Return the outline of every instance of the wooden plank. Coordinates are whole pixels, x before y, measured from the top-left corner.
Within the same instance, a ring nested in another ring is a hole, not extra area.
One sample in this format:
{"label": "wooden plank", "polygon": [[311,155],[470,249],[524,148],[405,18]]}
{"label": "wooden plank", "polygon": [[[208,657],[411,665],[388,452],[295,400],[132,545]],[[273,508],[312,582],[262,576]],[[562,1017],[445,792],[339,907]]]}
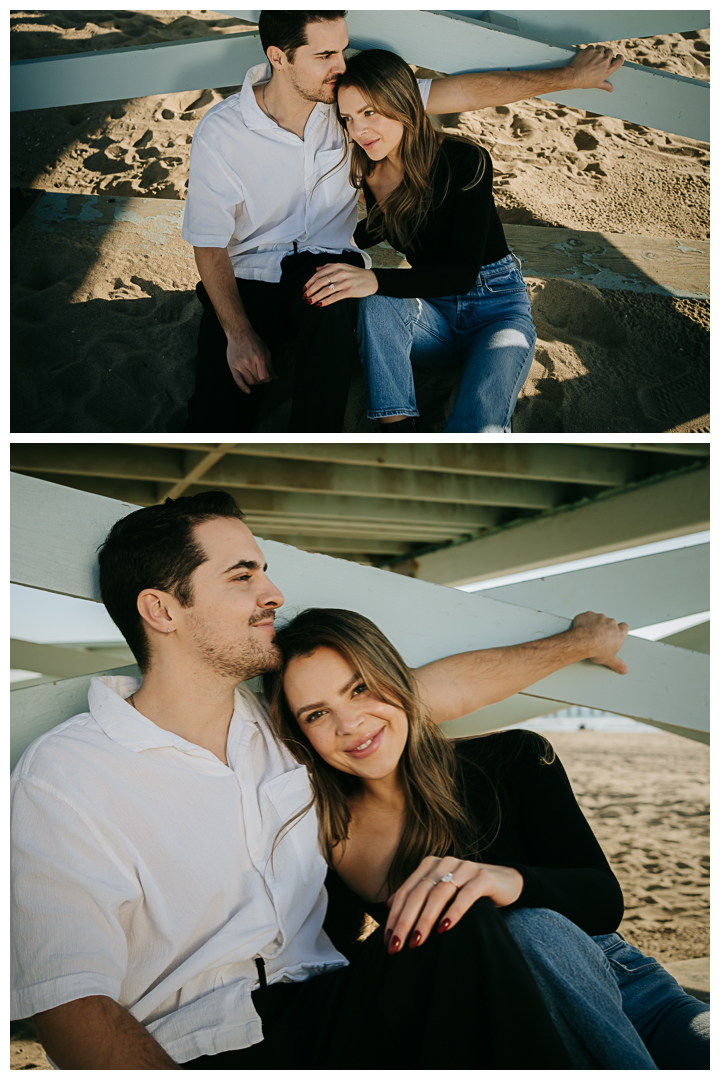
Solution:
{"label": "wooden plank", "polygon": [[[518,445],[464,443],[400,444],[381,442],[353,443],[253,443],[225,444],[225,455],[230,459],[241,457],[269,457],[284,460],[309,461],[438,472],[602,486],[622,486],[674,465],[652,454],[707,456],[707,446],[661,443],[615,449],[613,445],[527,443]],[[191,442],[117,444],[61,443],[11,444],[11,468],[17,471],[70,473],[79,476],[103,476],[183,483],[195,461],[220,450],[218,444],[202,444]],[[168,207],[178,205],[167,200]]]}
{"label": "wooden plank", "polygon": [[451,13],[514,30],[526,37],[575,45],[647,37],[708,28],[710,24],[710,10],[698,11],[670,10],[588,10],[569,8],[559,11],[548,11],[541,9],[486,11],[455,11]]}
{"label": "wooden plank", "polygon": [[480,538],[416,558],[410,568],[416,577],[455,586],[640,545],[709,529],[709,469],[692,469],[618,492],[614,491],[578,506],[542,515],[529,522],[496,528]]}
{"label": "wooden plank", "polygon": [[450,738],[464,738],[483,734],[562,710],[567,706],[562,702],[553,702],[547,699],[535,698],[527,694],[516,694],[506,700],[486,707],[461,718],[444,723],[441,727],[443,734]]}
{"label": "wooden plank", "polygon": [[13,473],[11,477],[11,582],[71,596],[100,601],[96,554],[97,548],[116,521],[137,507],[87,493],[77,493],[63,487]]}
{"label": "wooden plank", "polygon": [[11,63],[11,112],[101,101],[123,100],[182,91],[240,85],[249,68],[266,60],[258,33],[240,32],[219,37],[196,38],[191,41],[176,41],[125,48],[18,61]]}
{"label": "wooden plank", "polygon": [[64,679],[109,669],[118,663],[118,657],[100,650],[88,650],[44,644],[11,638],[11,667],[33,671]]}
{"label": "wooden plank", "polygon": [[710,277],[709,257],[710,245],[706,241],[638,236],[506,224],[504,228],[509,248],[522,260],[524,277],[554,277],[585,282],[601,289],[627,290],[639,293],[687,298],[709,299]]}
{"label": "wooden plank", "polygon": [[710,600],[709,583],[710,565],[708,543],[590,568],[480,591],[490,598],[554,613],[571,618],[580,612],[588,610],[600,611],[628,623],[631,629],[655,624],[708,610]]}
{"label": "wooden plank", "polygon": [[[397,51],[409,62],[449,74],[463,71],[547,68],[563,66],[571,61],[575,51],[565,45],[549,44],[524,37],[515,31],[478,22],[463,15],[430,11],[375,11],[350,11],[347,21],[351,45],[355,48],[381,47]],[[705,141],[709,140],[709,83],[626,62],[612,77],[613,93],[601,90],[561,91],[539,96],[570,106]]]}
{"label": "wooden plank", "polygon": [[157,259],[168,256],[193,261],[193,249],[180,236],[185,206],[181,201],[152,198],[70,194],[57,192],[44,192],[13,232],[12,245],[24,244],[29,235],[59,239],[67,247],[77,246],[85,250],[92,240],[99,246],[108,241],[116,250],[120,249]]}
{"label": "wooden plank", "polygon": [[[281,622],[308,606],[342,606],[362,612],[378,623],[413,667],[467,649],[514,644],[562,631],[570,625],[567,619],[372,568],[302,551],[273,541],[260,541],[273,577],[287,592]],[[708,731],[707,704],[708,659],[700,654],[631,637],[621,651],[632,672],[624,678],[588,662],[574,665],[530,687],[531,696],[681,726],[700,731]],[[53,485],[18,475],[14,479],[16,515],[15,536],[24,535],[27,550],[20,556],[14,543],[13,576],[17,581],[19,565],[26,584],[44,587],[37,579],[46,580],[44,559],[49,547],[55,552],[50,579],[52,590],[77,595],[81,583],[90,599],[97,596],[93,562],[107,525],[132,508],[83,493],[58,488],[59,499],[49,490]],[[84,575],[77,567],[84,560]]]}
{"label": "wooden plank", "polygon": [[710,621],[708,620],[658,640],[663,643],[697,652],[710,654]]}
{"label": "wooden plank", "polygon": [[[85,675],[56,682],[50,682],[11,691],[11,735],[10,756],[12,769],[28,745],[37,738],[74,715],[87,711],[88,705],[87,698],[90,676]],[[139,676],[139,669],[134,665],[112,668],[95,674]]]}

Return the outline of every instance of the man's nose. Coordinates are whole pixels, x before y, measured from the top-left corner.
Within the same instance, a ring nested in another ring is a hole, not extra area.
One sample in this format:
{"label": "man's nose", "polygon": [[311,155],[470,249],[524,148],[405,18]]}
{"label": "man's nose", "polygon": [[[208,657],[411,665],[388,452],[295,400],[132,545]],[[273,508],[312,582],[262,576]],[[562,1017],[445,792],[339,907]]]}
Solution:
{"label": "man's nose", "polygon": [[266,578],[264,583],[264,587],[258,600],[259,605],[265,607],[279,608],[284,604],[284,597],[280,590],[275,586],[273,582]]}

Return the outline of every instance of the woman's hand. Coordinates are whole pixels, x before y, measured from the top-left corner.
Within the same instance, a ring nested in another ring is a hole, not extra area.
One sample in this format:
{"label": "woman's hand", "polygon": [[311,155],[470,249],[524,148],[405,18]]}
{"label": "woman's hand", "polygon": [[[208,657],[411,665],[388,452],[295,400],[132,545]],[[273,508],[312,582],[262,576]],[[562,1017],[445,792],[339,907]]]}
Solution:
{"label": "woman's hand", "polygon": [[[444,914],[437,931],[442,933],[454,926],[479,897],[488,896],[497,907],[505,907],[517,900],[521,893],[524,883],[522,876],[515,868],[459,860],[450,856],[442,858],[426,857],[417,869],[387,902],[391,905],[385,933],[385,943],[391,955],[399,951],[409,936],[409,947],[414,948],[426,940],[439,916]],[[443,876],[452,874],[452,881],[442,881]],[[450,907],[443,911],[450,900]]]}
{"label": "woman's hand", "polygon": [[[363,297],[375,294],[378,288],[377,276],[371,271],[350,264],[332,263],[318,268],[317,272],[307,283],[304,290],[304,298],[307,303],[326,306],[339,300],[354,297]],[[331,283],[335,288],[330,288]]]}

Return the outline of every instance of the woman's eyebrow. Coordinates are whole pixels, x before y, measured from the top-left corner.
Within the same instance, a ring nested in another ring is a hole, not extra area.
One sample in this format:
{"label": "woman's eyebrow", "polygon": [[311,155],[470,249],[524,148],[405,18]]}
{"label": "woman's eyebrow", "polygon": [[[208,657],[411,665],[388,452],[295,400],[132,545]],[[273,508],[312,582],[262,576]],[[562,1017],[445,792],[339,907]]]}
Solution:
{"label": "woman's eyebrow", "polygon": [[[301,707],[295,714],[298,719],[303,713],[314,710],[321,707],[324,707],[326,703],[324,701],[320,701]],[[357,680],[361,678],[360,674],[356,672],[340,689],[339,693],[342,695],[350,689]]]}

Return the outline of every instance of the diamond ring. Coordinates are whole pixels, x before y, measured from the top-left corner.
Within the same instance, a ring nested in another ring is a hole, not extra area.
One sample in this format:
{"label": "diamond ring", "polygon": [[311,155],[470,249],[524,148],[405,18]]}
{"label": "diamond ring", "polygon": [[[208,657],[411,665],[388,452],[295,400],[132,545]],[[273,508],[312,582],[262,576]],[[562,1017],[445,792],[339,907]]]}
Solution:
{"label": "diamond ring", "polygon": [[335,286],[333,282],[330,282],[329,286],[328,287],[330,291],[334,291],[335,290]]}
{"label": "diamond ring", "polygon": [[452,885],[459,890],[460,886],[454,881],[452,873],[447,873],[440,879],[440,883],[448,883]]}

